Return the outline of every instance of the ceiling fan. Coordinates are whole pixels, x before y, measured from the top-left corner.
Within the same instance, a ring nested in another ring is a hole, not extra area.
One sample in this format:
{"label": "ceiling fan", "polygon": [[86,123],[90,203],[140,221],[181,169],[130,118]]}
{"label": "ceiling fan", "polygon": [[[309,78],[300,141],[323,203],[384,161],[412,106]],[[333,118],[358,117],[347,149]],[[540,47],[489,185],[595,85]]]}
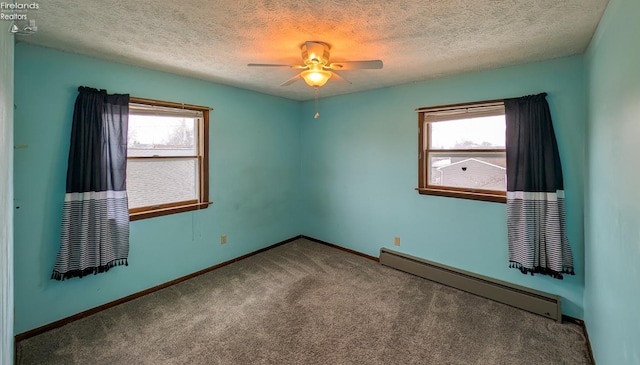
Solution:
{"label": "ceiling fan", "polygon": [[302,78],[308,85],[316,89],[323,86],[333,75],[351,84],[351,83],[335,71],[363,69],[381,69],[384,63],[380,60],[352,61],[330,62],[330,47],[328,43],[317,41],[307,41],[300,46],[304,65],[266,64],[249,63],[248,67],[286,67],[303,70],[300,73],[280,85],[287,86],[297,81]]}

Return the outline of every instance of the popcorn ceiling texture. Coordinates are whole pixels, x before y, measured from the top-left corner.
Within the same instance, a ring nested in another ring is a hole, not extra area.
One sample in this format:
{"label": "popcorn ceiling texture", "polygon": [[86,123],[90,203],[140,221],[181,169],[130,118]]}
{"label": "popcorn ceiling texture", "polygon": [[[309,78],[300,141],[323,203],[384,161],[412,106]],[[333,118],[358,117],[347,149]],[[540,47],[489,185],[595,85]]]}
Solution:
{"label": "popcorn ceiling texture", "polygon": [[320,90],[320,96],[330,96],[431,79],[444,76],[584,53],[608,0],[361,0],[357,1],[263,0],[242,1],[172,0],[107,1],[99,0],[48,0],[40,3],[40,9],[29,13],[29,19],[35,19],[39,28],[38,34],[18,37],[20,41],[99,58],[156,69],[298,100],[314,99],[314,92],[302,80],[285,88],[278,85],[296,74],[296,70],[285,68],[248,68],[246,63],[272,63],[301,64],[300,45],[307,40],[323,41],[331,44],[331,61],[382,59],[385,64],[383,70],[358,70],[341,72],[353,85],[334,78]]}

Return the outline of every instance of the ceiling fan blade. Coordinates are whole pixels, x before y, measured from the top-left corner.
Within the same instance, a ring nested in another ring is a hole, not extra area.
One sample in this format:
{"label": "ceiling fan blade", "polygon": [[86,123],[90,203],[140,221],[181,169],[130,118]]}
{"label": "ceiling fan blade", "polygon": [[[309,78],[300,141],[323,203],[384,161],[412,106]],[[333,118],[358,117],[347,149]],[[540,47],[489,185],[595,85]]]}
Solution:
{"label": "ceiling fan blade", "polygon": [[348,61],[336,62],[332,63],[327,67],[333,70],[343,70],[366,69],[383,69],[383,62],[380,60],[369,60],[367,61]]}
{"label": "ceiling fan blade", "polygon": [[302,78],[301,74],[297,74],[297,75],[286,81],[279,86],[287,86],[294,83],[295,82]]}
{"label": "ceiling fan blade", "polygon": [[250,63],[246,65],[249,67],[283,67],[294,68],[299,69],[308,67],[305,65],[296,65],[276,64],[264,64]]}
{"label": "ceiling fan blade", "polygon": [[334,74],[337,78],[342,80],[348,83],[348,84],[352,84],[352,82],[345,78],[340,74],[334,70],[332,70],[333,76]]}

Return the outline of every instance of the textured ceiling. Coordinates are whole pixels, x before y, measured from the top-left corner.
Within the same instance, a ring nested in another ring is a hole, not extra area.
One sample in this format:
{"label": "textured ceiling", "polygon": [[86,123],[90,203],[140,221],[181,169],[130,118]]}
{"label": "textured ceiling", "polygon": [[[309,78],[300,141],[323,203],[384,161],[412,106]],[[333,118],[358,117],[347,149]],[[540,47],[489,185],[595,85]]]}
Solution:
{"label": "textured ceiling", "polygon": [[300,46],[306,40],[324,41],[331,44],[331,61],[380,59],[385,62],[383,70],[355,70],[341,72],[353,85],[334,78],[320,90],[320,96],[330,96],[402,84],[472,71],[484,70],[582,53],[588,45],[608,0],[362,0],[358,1],[264,0],[245,1],[239,0],[145,0],[129,1],[79,0],[48,0],[40,3],[39,10],[29,11],[29,19],[35,19],[39,29],[35,35],[17,37],[21,41],[94,57],[166,71],[298,100],[314,98],[313,90],[301,80],[285,88],[278,85],[296,74],[296,70],[285,68],[248,68],[246,63],[301,63]]}

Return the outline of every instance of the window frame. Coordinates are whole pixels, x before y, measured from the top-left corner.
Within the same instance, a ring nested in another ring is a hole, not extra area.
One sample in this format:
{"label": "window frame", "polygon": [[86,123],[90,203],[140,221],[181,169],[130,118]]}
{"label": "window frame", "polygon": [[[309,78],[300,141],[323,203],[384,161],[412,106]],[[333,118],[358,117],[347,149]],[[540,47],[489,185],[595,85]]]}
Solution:
{"label": "window frame", "polygon": [[184,109],[202,112],[202,121],[197,122],[196,135],[197,143],[196,156],[127,156],[127,162],[130,160],[159,159],[192,158],[197,158],[198,164],[198,172],[199,195],[198,199],[160,204],[134,208],[129,209],[129,219],[132,221],[185,212],[206,209],[212,204],[209,200],[209,113],[212,108],[202,106],[134,97],[130,97],[129,104],[141,104],[150,106],[180,109]]}
{"label": "window frame", "polygon": [[[430,142],[431,124],[443,121],[464,119],[458,116],[472,113],[477,116],[483,115],[483,110],[499,107],[504,107],[504,99],[475,102],[426,107],[416,109],[418,116],[418,185],[416,189],[419,194],[476,200],[502,203],[506,203],[506,187],[504,191],[466,188],[428,184],[430,180],[428,163],[430,152],[475,153],[506,152],[506,147],[502,149],[431,149]],[[426,117],[431,113],[442,113],[443,117]],[[487,116],[492,112],[486,112]]]}

